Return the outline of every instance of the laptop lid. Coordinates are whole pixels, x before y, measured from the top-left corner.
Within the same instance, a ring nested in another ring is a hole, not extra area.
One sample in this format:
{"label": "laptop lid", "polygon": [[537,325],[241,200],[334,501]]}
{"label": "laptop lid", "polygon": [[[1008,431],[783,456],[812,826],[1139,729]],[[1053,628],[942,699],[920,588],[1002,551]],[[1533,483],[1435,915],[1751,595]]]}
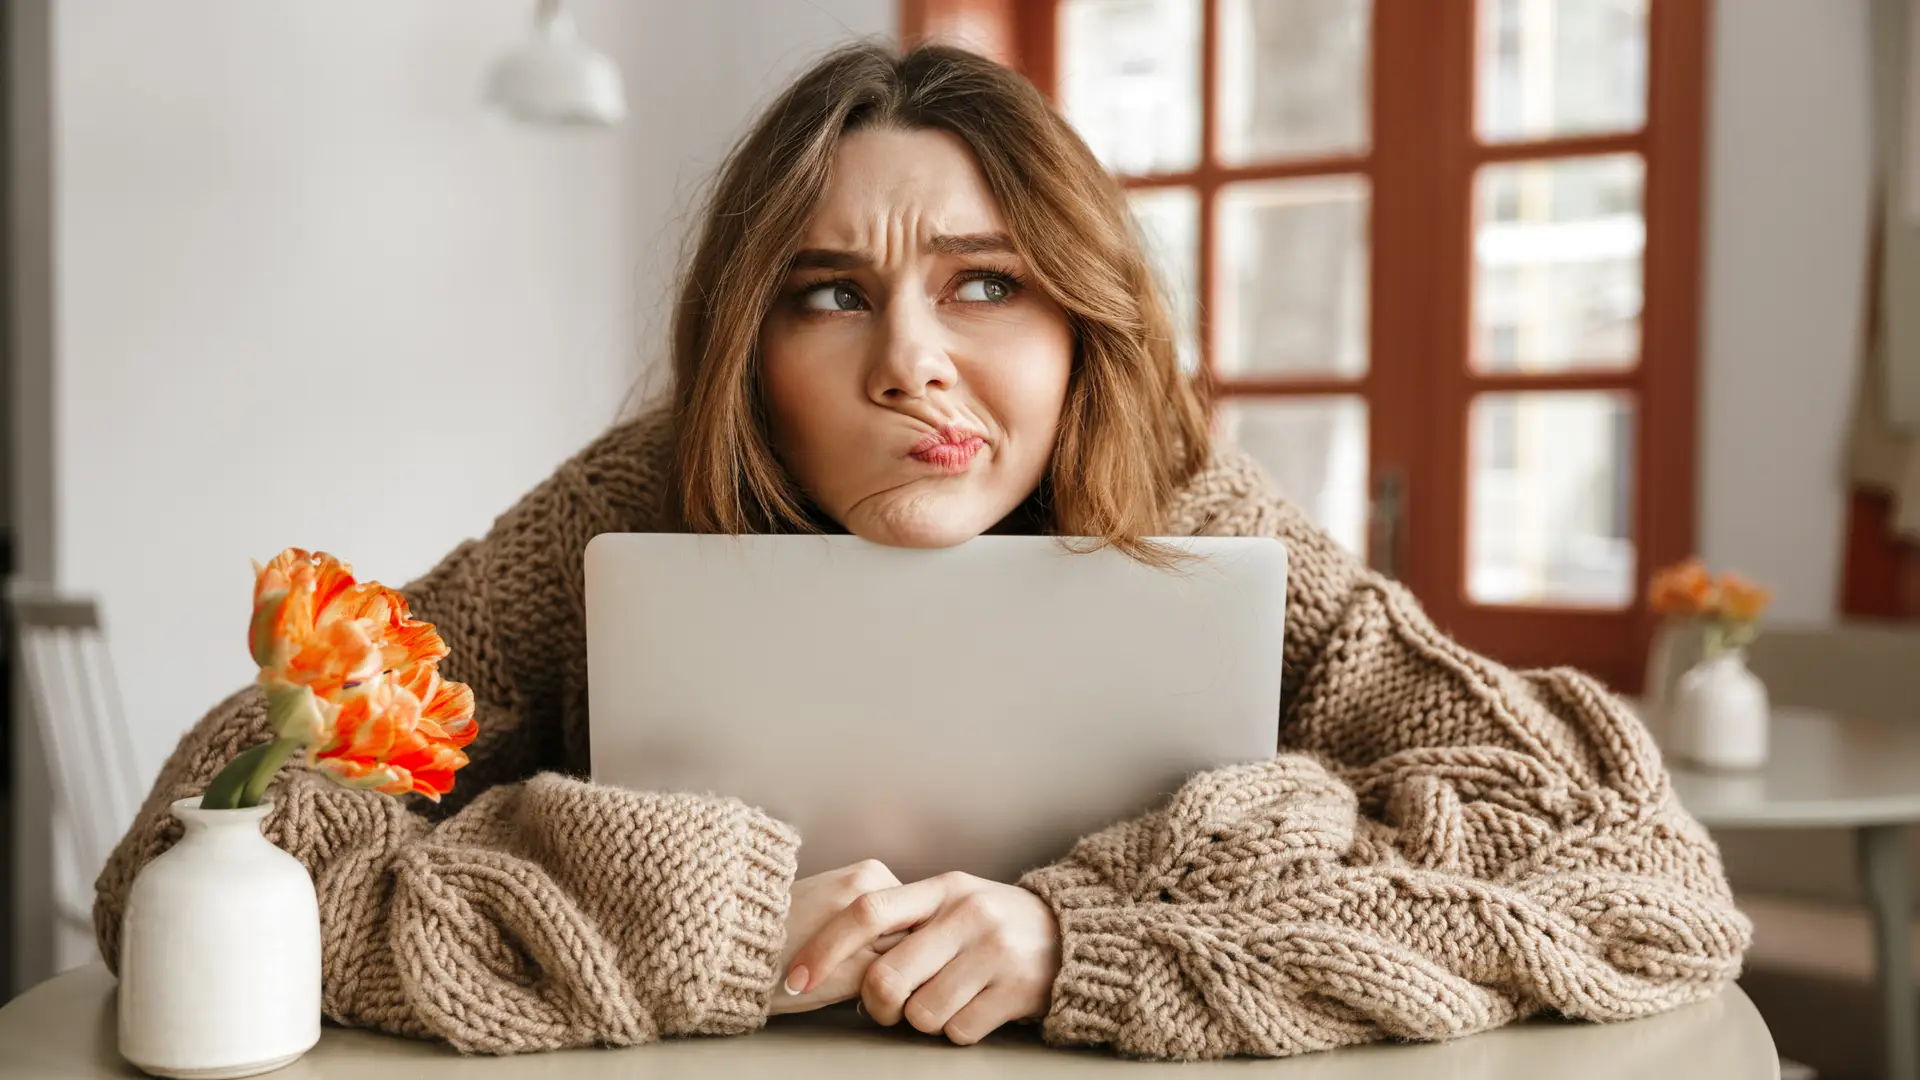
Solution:
{"label": "laptop lid", "polygon": [[956,869],[1004,881],[1065,854],[1077,838],[1150,808],[1197,770],[1272,756],[1277,739],[1286,576],[1285,545],[1265,538],[1190,538],[1168,541],[1193,557],[1173,571],[1145,567],[1112,550],[1074,554],[1052,538],[988,536],[940,551],[882,547],[851,536],[701,536],[681,534],[605,534],[592,539],[585,556],[593,780],[636,789],[714,792],[762,807],[802,831],[802,875],[877,857],[905,881]]}

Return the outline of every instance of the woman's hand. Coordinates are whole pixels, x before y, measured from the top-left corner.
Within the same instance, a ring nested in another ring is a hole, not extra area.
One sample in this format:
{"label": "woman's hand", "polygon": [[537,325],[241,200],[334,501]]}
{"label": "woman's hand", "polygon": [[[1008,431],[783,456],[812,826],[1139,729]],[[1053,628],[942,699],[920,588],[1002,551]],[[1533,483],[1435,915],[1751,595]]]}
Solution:
{"label": "woman's hand", "polygon": [[1006,1022],[1045,1015],[1061,962],[1060,928],[1049,905],[1022,888],[955,872],[899,887],[867,892],[833,917],[793,958],[789,981],[812,995],[814,985],[844,986],[845,968],[863,969],[859,992],[867,1013],[884,1026],[905,1020],[921,1032],[943,1034],[962,1046],[977,1042]]}
{"label": "woman's hand", "polygon": [[[834,917],[863,896],[901,885],[897,878],[878,860],[870,860],[800,879],[791,887],[784,946],[775,971],[786,974],[793,967],[795,953]],[[869,965],[876,956],[901,939],[901,934],[872,941],[865,948],[854,950],[839,970],[826,979],[812,979],[806,988],[789,978],[787,986],[803,990],[797,994],[777,985],[770,1006],[771,1015],[807,1011],[854,998]]]}

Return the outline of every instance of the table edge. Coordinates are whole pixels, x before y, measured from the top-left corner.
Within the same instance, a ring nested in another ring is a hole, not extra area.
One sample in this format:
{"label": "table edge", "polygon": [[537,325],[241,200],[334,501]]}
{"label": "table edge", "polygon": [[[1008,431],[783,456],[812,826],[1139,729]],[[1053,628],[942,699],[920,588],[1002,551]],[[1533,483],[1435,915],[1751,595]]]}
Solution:
{"label": "table edge", "polygon": [[[1740,1015],[1740,1027],[1758,1031],[1758,1039],[1743,1039],[1742,1058],[1751,1055],[1757,1063],[1764,1063],[1762,1074],[1770,1080],[1779,1080],[1779,1061],[1778,1048],[1771,1031],[1755,1003],[1736,982],[1729,982],[1714,996],[1723,998],[1730,1013]],[[114,992],[118,981],[96,960],[48,978],[24,991],[0,1008],[2,1014],[29,1000],[44,995],[52,997],[64,992],[93,994]],[[1251,1063],[1275,1064],[1281,1062],[1301,1061],[1341,1052],[1332,1050],[1278,1059],[1243,1059]],[[1616,1022],[1625,1025],[1659,1019],[1665,1013],[1639,1019]],[[1712,1002],[1712,997],[1680,1008],[1692,1008]],[[398,1038],[377,1032],[363,1032],[377,1038]],[[98,988],[74,986],[74,984],[97,983]],[[1469,1041],[1480,1036],[1476,1035],[1460,1041]]]}

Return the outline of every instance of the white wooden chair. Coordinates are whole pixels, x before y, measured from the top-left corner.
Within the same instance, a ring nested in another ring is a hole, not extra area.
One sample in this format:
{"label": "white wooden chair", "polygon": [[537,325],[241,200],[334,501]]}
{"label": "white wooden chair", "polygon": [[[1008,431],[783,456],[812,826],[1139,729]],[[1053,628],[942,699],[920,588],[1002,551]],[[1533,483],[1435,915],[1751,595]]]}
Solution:
{"label": "white wooden chair", "polygon": [[[46,588],[13,581],[7,593],[17,642],[21,676],[31,717],[46,759],[56,812],[65,823],[66,851],[55,851],[59,921],[90,937],[93,883],[119,839],[134,818],[143,789],[97,605],[92,599],[61,596]],[[42,763],[22,762],[29,769]]]}

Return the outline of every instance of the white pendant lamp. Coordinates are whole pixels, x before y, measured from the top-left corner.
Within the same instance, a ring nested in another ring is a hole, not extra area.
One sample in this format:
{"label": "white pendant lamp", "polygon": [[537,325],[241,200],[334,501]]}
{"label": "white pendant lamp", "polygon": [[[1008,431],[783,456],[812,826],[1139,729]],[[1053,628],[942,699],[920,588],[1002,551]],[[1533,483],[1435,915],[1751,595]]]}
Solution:
{"label": "white pendant lamp", "polygon": [[610,126],[626,116],[625,90],[620,71],[611,58],[580,43],[572,17],[564,9],[563,0],[538,0],[533,38],[496,62],[488,74],[485,90],[485,103],[519,122],[550,126]]}

